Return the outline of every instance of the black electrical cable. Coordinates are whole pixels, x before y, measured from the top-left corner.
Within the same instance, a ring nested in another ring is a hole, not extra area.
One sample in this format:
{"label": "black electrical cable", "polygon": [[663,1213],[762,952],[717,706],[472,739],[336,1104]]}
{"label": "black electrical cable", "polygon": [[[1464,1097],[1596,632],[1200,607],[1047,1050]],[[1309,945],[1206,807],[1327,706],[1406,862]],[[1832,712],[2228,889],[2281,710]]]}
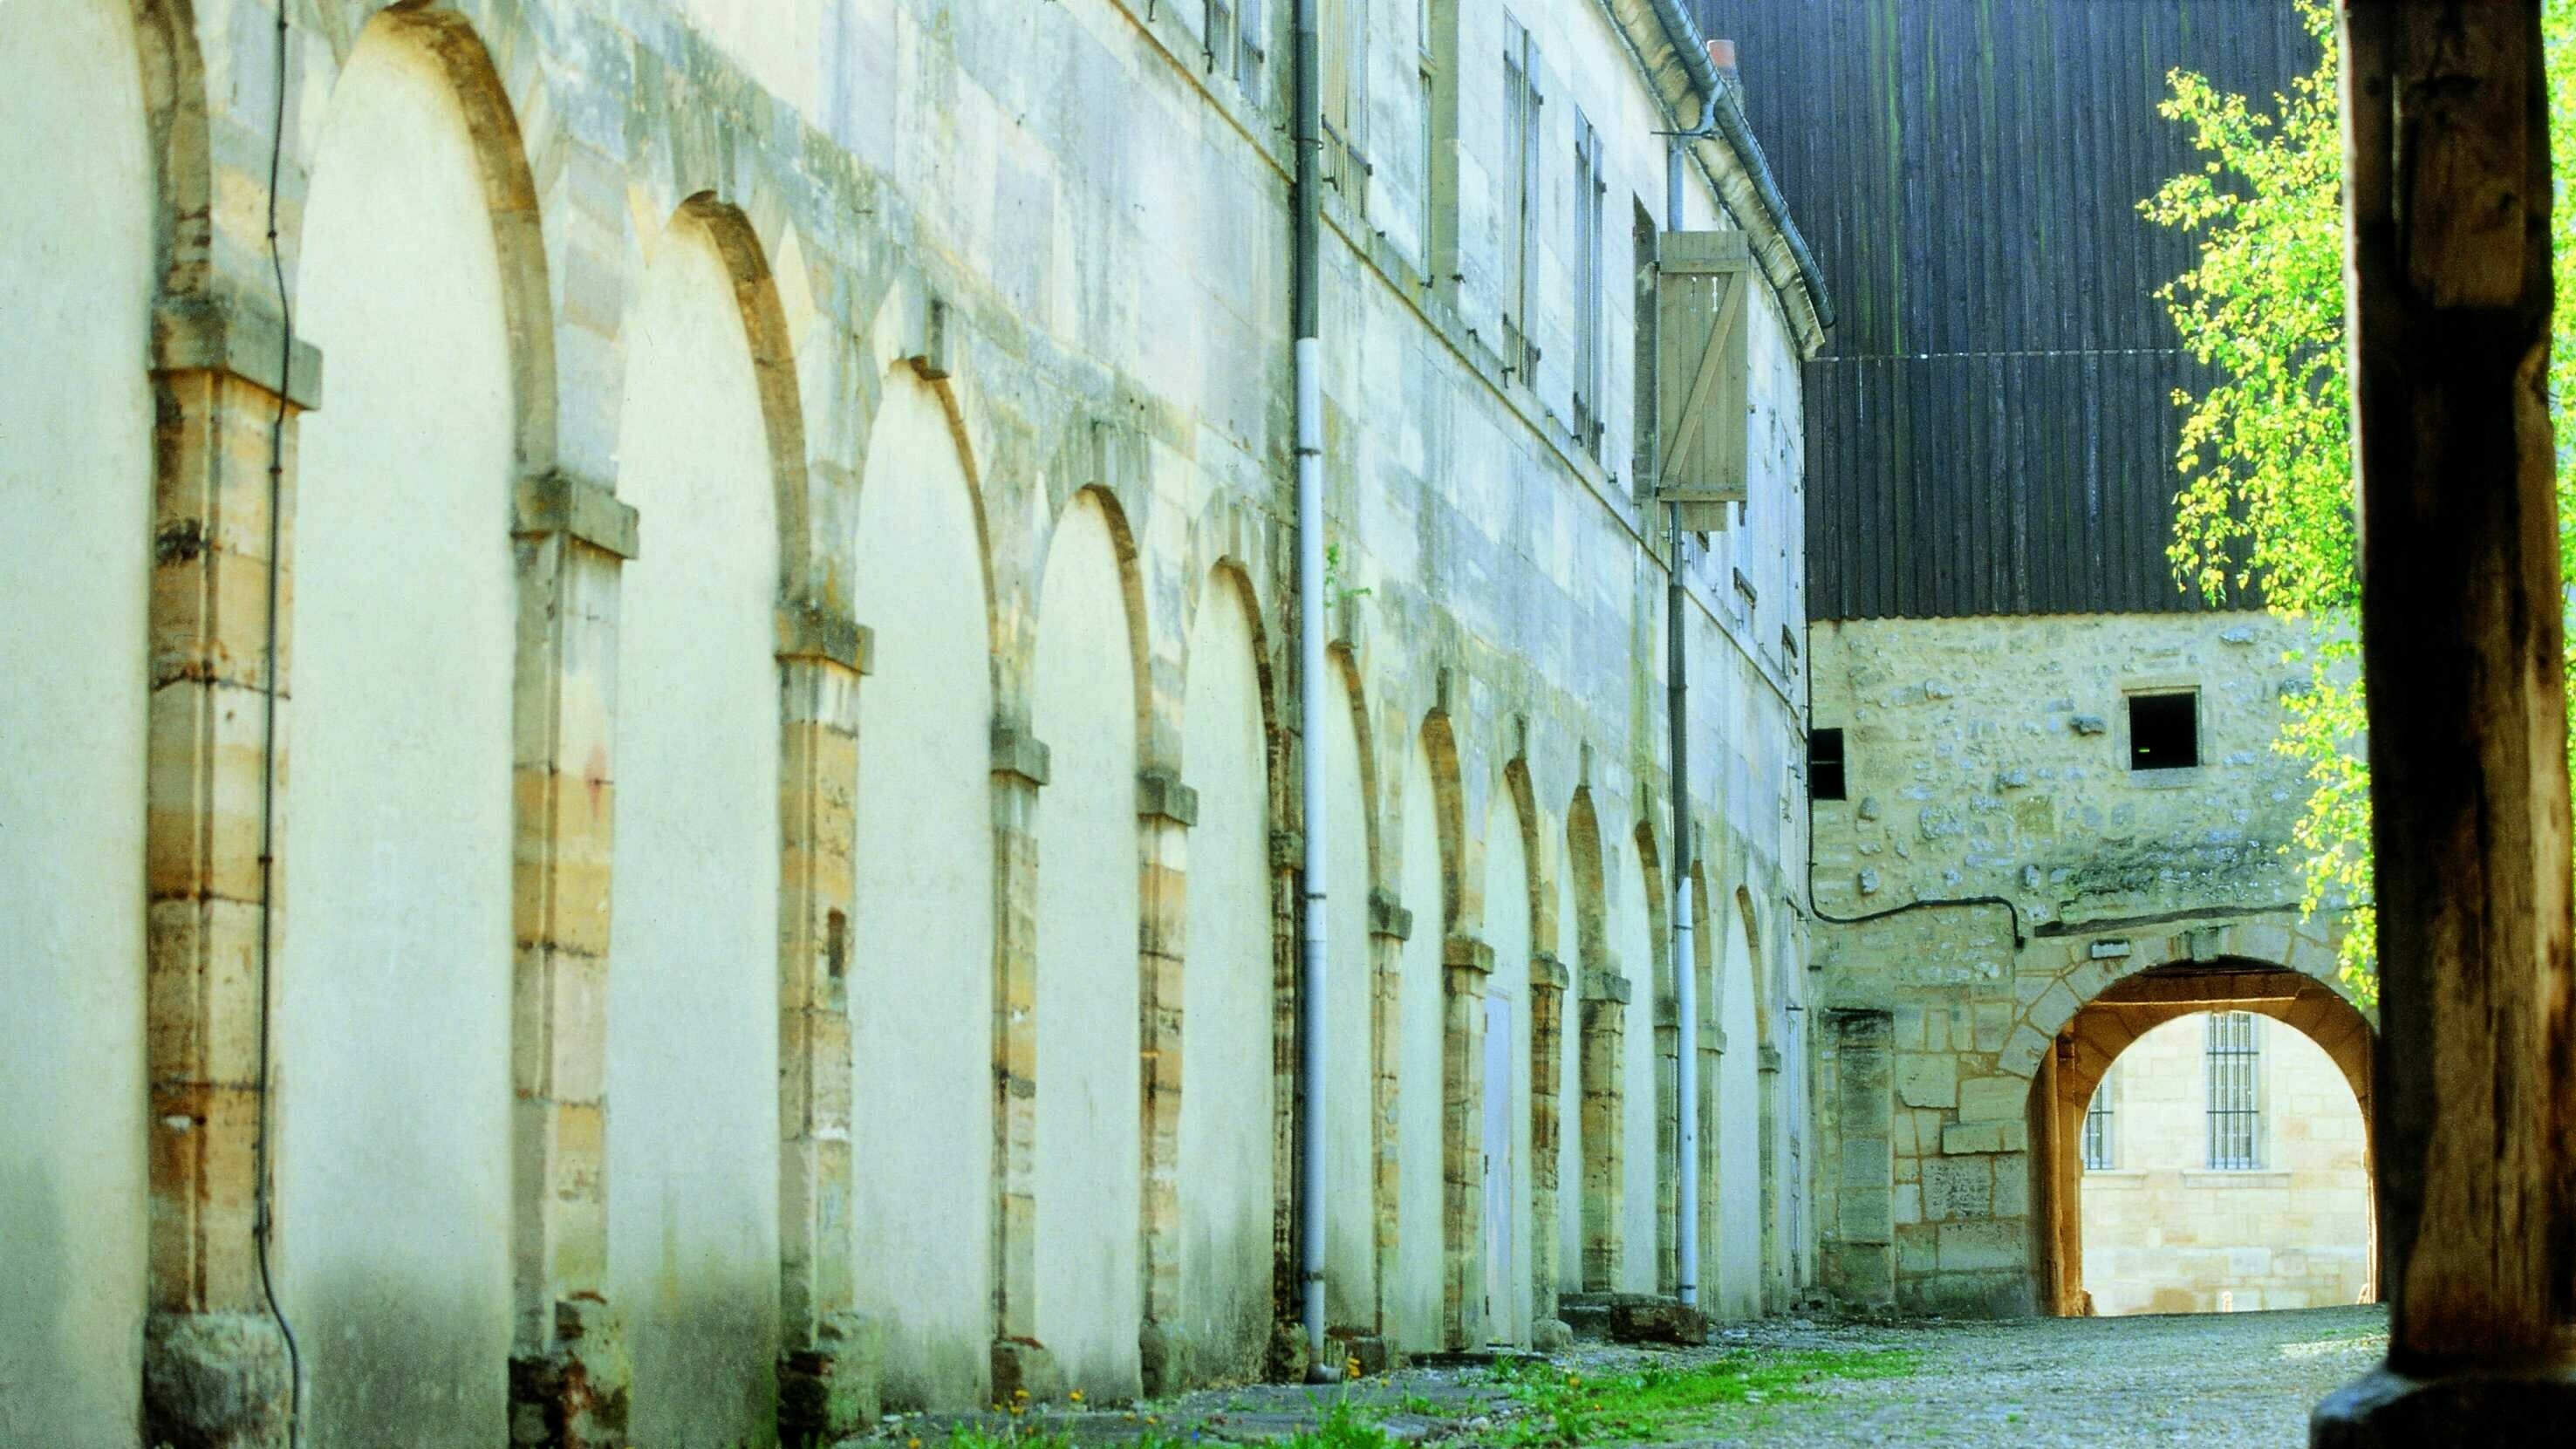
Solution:
{"label": "black electrical cable", "polygon": [[272,1221],[270,1170],[271,1092],[271,1005],[278,644],[284,432],[288,418],[294,339],[292,307],[282,257],[278,219],[288,84],[289,38],[286,0],[278,0],[274,53],[276,86],[266,208],[266,237],[280,320],[276,410],[271,422],[267,505],[267,551],[260,807],[258,966],[258,1100],[254,1144],[255,1197],[254,1248],[263,1295],[284,1342],[290,1379],[287,1429],[289,1449],[296,1449],[301,1435],[301,1353],[288,1318],[278,1301],[269,1255]]}
{"label": "black electrical cable", "polygon": [[[1849,917],[1828,914],[1817,905],[1815,887],[1815,803],[1811,778],[1807,799],[1808,824],[1806,873],[1808,891],[1806,909],[1812,919],[1833,924],[1852,925],[1868,923],[1924,909],[1999,906],[2008,913],[2016,951],[2026,946],[2029,940],[2016,902],[1997,894],[1950,898],[1921,898],[1882,910]],[[1807,682],[1806,696],[1807,734],[1811,740],[1814,729],[1813,642],[1811,631],[1809,647],[1801,659]]]}

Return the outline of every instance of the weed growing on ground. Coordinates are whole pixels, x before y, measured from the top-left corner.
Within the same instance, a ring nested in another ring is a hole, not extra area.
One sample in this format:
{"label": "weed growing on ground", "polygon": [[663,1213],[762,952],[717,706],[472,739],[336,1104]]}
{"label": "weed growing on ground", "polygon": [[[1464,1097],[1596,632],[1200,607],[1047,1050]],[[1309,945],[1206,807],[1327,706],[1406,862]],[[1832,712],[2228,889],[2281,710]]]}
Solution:
{"label": "weed growing on ground", "polygon": [[1708,1417],[1740,1406],[1777,1405],[1821,1398],[1818,1385],[1831,1380],[1901,1377],[1914,1371],[1918,1355],[1900,1351],[1838,1352],[1809,1350],[1768,1353],[1735,1350],[1711,1361],[1589,1376],[1544,1365],[1498,1366],[1494,1376],[1524,1411],[1504,1429],[1500,1441],[1511,1449],[1569,1449],[1601,1443],[1651,1438],[1675,1422]]}

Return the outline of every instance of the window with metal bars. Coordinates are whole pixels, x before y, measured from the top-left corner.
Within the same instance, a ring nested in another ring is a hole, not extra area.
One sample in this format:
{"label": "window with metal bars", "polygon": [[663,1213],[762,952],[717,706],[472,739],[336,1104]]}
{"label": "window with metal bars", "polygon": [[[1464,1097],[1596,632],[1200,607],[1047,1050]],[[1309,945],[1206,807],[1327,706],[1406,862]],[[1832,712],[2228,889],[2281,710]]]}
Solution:
{"label": "window with metal bars", "polygon": [[2116,1152],[2114,1132],[2116,1066],[2112,1071],[2107,1072],[2090,1100],[2084,1120],[2082,1136],[2082,1160],[2085,1170],[2106,1171],[2116,1167]]}
{"label": "window with metal bars", "polygon": [[2208,1096],[2208,1167],[2213,1170],[2255,1170],[2263,1166],[2260,1086],[2261,1042],[2258,1019],[2248,1012],[2211,1013],[2207,1019],[2206,1055]]}

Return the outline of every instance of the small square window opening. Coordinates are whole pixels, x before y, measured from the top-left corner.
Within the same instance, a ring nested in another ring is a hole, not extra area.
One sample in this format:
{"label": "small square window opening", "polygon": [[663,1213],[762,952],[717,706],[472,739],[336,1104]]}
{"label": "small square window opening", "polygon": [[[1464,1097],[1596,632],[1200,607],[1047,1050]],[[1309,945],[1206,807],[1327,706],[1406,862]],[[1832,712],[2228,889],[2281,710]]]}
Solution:
{"label": "small square window opening", "polygon": [[2199,764],[2196,691],[2129,696],[2129,767],[2135,771],[2191,768]]}
{"label": "small square window opening", "polygon": [[1812,799],[1843,801],[1846,797],[1845,763],[1843,731],[1839,728],[1813,730],[1810,735],[1809,780]]}

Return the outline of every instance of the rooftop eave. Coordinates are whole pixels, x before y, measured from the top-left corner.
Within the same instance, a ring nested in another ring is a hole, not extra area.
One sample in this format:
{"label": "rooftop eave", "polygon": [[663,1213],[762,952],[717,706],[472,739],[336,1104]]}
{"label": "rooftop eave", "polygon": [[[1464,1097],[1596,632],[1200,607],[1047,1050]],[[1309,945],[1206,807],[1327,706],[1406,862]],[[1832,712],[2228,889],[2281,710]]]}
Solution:
{"label": "rooftop eave", "polygon": [[1790,215],[1743,110],[1739,89],[1720,75],[1709,61],[1697,28],[1674,0],[1600,0],[1641,62],[1648,85],[1684,126],[1708,126],[1709,134],[1693,141],[1692,149],[1715,184],[1726,209],[1747,232],[1750,249],[1780,304],[1804,359],[1819,354],[1835,319],[1824,277]]}

